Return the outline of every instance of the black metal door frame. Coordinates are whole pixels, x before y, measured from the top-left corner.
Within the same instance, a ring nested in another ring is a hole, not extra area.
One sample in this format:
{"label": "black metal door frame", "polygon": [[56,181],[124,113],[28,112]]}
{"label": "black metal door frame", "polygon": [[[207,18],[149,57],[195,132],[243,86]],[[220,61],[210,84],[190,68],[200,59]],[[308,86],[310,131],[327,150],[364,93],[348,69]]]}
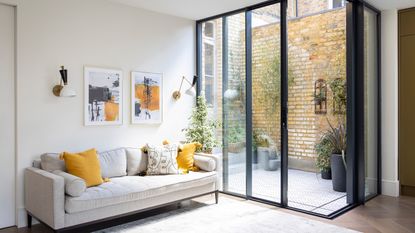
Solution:
{"label": "black metal door frame", "polygon": [[[227,17],[240,13],[245,13],[245,47],[246,55],[245,59],[246,85],[246,175],[246,191],[245,195],[225,191],[224,193],[302,212],[326,218],[333,218],[360,204],[365,203],[365,172],[364,149],[364,55],[364,6],[378,13],[378,64],[379,84],[378,88],[379,99],[378,114],[379,118],[378,149],[378,195],[381,191],[380,130],[381,121],[380,116],[380,55],[380,15],[378,10],[361,0],[350,0],[346,7],[346,15],[347,26],[346,33],[347,43],[347,132],[348,136],[347,143],[347,163],[353,166],[347,166],[347,201],[349,205],[329,215],[324,215],[291,207],[288,206],[288,118],[288,65],[287,0],[270,0],[265,2],[226,13],[196,21],[196,57],[196,69],[198,77],[202,77],[202,61],[200,57],[202,52],[202,23],[213,19],[222,18],[223,37],[222,41],[223,51],[222,55],[223,63],[222,76],[223,74],[222,92],[226,91],[228,74],[228,40],[228,34]],[[281,133],[281,190],[280,202],[261,199],[252,196],[252,99],[252,18],[252,10],[278,3],[280,4],[280,39],[281,47],[280,51],[281,61],[281,117],[280,121]],[[224,162],[224,172],[227,168],[227,150],[225,145],[223,152]],[[201,82],[197,84],[197,95],[201,94]],[[222,144],[227,145],[226,136]],[[224,175],[224,185],[228,179]],[[227,127],[223,124],[224,133]]]}

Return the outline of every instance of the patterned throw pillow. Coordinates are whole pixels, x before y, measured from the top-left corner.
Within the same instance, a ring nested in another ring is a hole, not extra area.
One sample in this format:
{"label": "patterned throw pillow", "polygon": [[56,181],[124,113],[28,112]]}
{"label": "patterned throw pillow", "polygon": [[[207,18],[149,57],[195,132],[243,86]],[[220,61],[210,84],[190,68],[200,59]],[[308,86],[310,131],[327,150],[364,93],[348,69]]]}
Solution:
{"label": "patterned throw pillow", "polygon": [[156,146],[148,145],[147,148],[148,158],[147,171],[147,175],[158,175],[175,174],[179,174],[178,164],[176,159],[178,154],[178,145],[172,144],[168,144],[161,146]]}

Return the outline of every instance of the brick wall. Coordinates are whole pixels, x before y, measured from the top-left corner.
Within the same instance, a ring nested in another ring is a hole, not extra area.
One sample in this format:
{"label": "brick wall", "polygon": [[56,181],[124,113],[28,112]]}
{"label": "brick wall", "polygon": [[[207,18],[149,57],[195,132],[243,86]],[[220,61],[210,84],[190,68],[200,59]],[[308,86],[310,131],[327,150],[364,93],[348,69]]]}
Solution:
{"label": "brick wall", "polygon": [[[328,111],[326,115],[315,114],[314,103],[314,84],[316,80],[323,79],[328,82],[335,78],[345,78],[346,35],[345,26],[346,17],[344,8],[335,10],[311,16],[293,19],[288,22],[289,57],[289,68],[290,78],[288,107],[289,147],[289,155],[296,158],[303,159],[307,158],[312,159],[316,156],[314,149],[315,144],[321,136],[321,133],[328,129],[326,117],[334,124],[342,117],[333,113],[332,102],[332,92],[328,90]],[[279,98],[275,105],[277,110],[271,115],[269,111],[270,106],[264,106],[261,102],[263,93],[270,93],[264,90],[267,86],[263,84],[264,70],[273,58],[273,52],[279,51],[279,23],[253,28],[253,122],[254,128],[258,128],[268,133],[275,141],[280,142],[280,131],[279,122],[280,118],[279,105]]]}
{"label": "brick wall", "polygon": [[[316,80],[323,79],[327,81],[337,78],[345,78],[346,15],[344,7],[334,10],[289,20],[288,25],[289,55],[289,71],[290,75],[288,124],[289,128],[289,155],[293,158],[314,160],[315,156],[314,146],[324,131],[328,129],[327,118],[335,125],[339,118],[344,118],[344,115],[337,115],[333,113],[333,107],[332,92],[328,89],[327,104],[327,114],[322,115],[314,113],[314,84]],[[280,36],[280,29],[279,22],[253,28],[252,33],[253,91],[253,128],[266,132],[279,146],[280,142],[280,110],[278,92],[275,96],[269,86],[274,85],[280,85],[280,77],[273,78],[264,78],[271,63],[279,56]],[[239,14],[228,19],[229,27],[229,79],[228,88],[236,89],[245,84],[245,53],[244,14]],[[221,35],[222,29],[222,20],[215,20],[217,33],[216,42],[216,107],[210,111],[213,118],[222,121],[222,39]],[[239,122],[244,128],[245,124],[245,89],[238,99],[232,102],[228,116],[228,122]],[[222,141],[222,132],[219,128],[217,137]],[[321,7],[327,7],[327,1],[322,0]],[[266,99],[270,95],[277,99]]]}

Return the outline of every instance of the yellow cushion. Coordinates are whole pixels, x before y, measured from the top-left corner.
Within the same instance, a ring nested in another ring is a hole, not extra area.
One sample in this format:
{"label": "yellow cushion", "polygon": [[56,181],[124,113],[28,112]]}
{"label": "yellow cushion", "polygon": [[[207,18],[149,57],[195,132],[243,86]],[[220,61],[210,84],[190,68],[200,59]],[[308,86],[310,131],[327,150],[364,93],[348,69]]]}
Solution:
{"label": "yellow cushion", "polygon": [[73,153],[63,152],[62,156],[65,162],[66,168],[68,172],[73,175],[81,178],[85,180],[87,187],[99,185],[104,182],[101,176],[101,172],[100,165],[98,158],[97,153],[95,149],[91,149],[86,151],[78,153]]}
{"label": "yellow cushion", "polygon": [[178,167],[184,172],[193,171],[199,171],[198,167],[194,166],[194,154],[197,148],[203,146],[199,143],[187,143],[189,144],[184,144],[179,151],[177,158]]}

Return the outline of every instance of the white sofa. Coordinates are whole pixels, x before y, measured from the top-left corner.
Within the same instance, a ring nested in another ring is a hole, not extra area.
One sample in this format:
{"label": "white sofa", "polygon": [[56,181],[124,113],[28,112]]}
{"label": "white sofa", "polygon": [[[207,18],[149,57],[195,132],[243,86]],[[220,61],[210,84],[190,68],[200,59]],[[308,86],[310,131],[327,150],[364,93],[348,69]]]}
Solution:
{"label": "white sofa", "polygon": [[98,154],[101,165],[101,173],[103,177],[109,177],[110,181],[94,187],[86,188],[84,182],[79,178],[66,173],[64,161],[60,160],[58,154],[50,153],[42,155],[40,160],[35,160],[33,166],[25,170],[24,178],[25,182],[25,207],[28,213],[28,225],[31,226],[32,217],[47,225],[55,231],[72,231],[78,232],[82,230],[75,230],[98,222],[121,217],[208,194],[215,194],[217,204],[218,198],[218,193],[221,183],[220,175],[221,159],[215,155],[203,154],[195,154],[195,164],[202,169],[198,172],[190,172],[189,174],[179,175],[139,176],[138,174],[146,171],[147,163],[147,156],[138,149],[128,148],[120,148],[115,150],[103,152]]}

